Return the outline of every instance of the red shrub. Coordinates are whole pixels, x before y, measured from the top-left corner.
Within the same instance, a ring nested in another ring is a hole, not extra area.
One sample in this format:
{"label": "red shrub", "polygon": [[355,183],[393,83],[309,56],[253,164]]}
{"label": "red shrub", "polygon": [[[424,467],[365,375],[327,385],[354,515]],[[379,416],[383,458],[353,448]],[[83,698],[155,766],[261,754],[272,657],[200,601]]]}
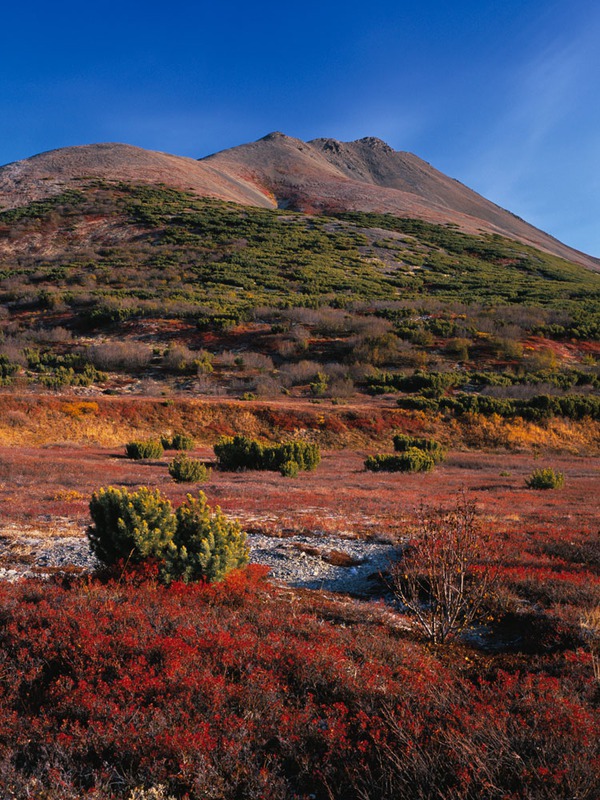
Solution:
{"label": "red shrub", "polygon": [[233,573],[222,584],[162,587],[139,576],[119,582],[78,582],[64,586],[34,582],[0,585],[0,784],[16,796],[31,796],[39,786],[54,786],[53,798],[78,797],[90,790],[98,798],[125,797],[133,786],[162,784],[175,796],[238,798],[383,798],[560,798],[597,796],[600,789],[598,718],[585,666],[573,659],[567,678],[490,672],[485,681],[461,676],[464,657],[445,650],[444,662],[422,646],[401,639],[360,610],[349,611],[348,626],[335,626],[324,619],[337,605],[308,612],[302,599],[280,594],[263,582],[264,569]]}

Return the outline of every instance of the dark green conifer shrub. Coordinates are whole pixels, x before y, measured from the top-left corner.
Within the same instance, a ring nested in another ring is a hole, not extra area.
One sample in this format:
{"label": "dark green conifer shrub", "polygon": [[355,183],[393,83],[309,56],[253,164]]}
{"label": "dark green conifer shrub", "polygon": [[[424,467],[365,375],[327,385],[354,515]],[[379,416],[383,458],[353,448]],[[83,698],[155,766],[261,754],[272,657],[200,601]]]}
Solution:
{"label": "dark green conifer shrub", "polygon": [[88,529],[88,537],[92,551],[98,560],[109,567],[122,559],[136,563],[152,557],[162,560],[172,547],[172,540],[175,529],[175,519],[170,501],[162,496],[159,490],[152,490],[147,487],[142,487],[135,492],[130,493],[125,489],[111,487],[101,489],[93,494],[90,503],[90,512],[94,525]]}
{"label": "dark green conifer shrub", "polygon": [[192,450],[195,445],[195,440],[191,435],[183,433],[177,433],[173,435],[171,445],[172,449],[184,451]]}
{"label": "dark green conifer shrub", "polygon": [[179,453],[169,464],[168,468],[170,476],[177,482],[181,482],[202,483],[208,481],[211,475],[211,470],[200,460],[191,458],[184,453]]}
{"label": "dark green conifer shrub", "polygon": [[441,444],[435,440],[422,437],[416,437],[405,434],[398,434],[393,437],[394,450],[397,452],[405,452],[412,448],[417,448],[429,454],[433,458],[435,463],[441,463],[445,458],[445,451]]}
{"label": "dark green conifer shrub", "polygon": [[135,492],[110,487],[94,493],[90,505],[90,513],[94,524],[87,529],[91,550],[101,563],[110,567],[123,560],[128,564],[138,564],[148,559],[154,559],[159,563],[161,579],[167,583],[177,579],[187,582],[201,580],[220,581],[230,570],[247,565],[249,557],[245,534],[236,521],[227,519],[219,507],[211,509],[201,491],[196,498],[188,494],[185,502],[174,512],[170,502],[157,490],[142,487]]}
{"label": "dark green conifer shrub", "polygon": [[296,462],[300,470],[314,470],[320,462],[320,451],[317,445],[309,442],[301,441],[289,442],[276,445],[264,445],[257,441],[243,436],[224,437],[215,445],[214,450],[222,470],[235,471],[248,469],[280,471],[283,463],[291,461]]}
{"label": "dark green conifer shrub", "polygon": [[227,518],[218,506],[213,511],[208,505],[205,496],[201,491],[196,499],[188,493],[186,501],[176,510],[177,523],[174,539],[177,554],[174,560],[169,566],[169,579],[176,579],[188,582],[203,580],[210,582],[222,580],[231,570],[245,566],[249,560],[249,553],[246,541],[246,534],[242,531],[238,522]]}
{"label": "dark green conifer shrub", "polygon": [[161,436],[161,441],[162,447],[166,450],[174,450],[185,451],[192,450],[195,446],[195,440],[191,435],[184,433],[176,433],[172,436],[166,435]]}
{"label": "dark green conifer shrub", "polygon": [[289,460],[282,463],[280,467],[280,473],[285,477],[297,477],[299,470],[299,466],[297,462],[292,460]]}
{"label": "dark green conifer shrub", "polygon": [[418,448],[413,447],[397,455],[377,454],[367,458],[364,465],[367,470],[376,472],[380,471],[401,472],[428,472],[434,469],[435,462],[432,456],[428,453]]}
{"label": "dark green conifer shrub", "polygon": [[564,474],[549,467],[534,470],[529,477],[525,481],[528,488],[541,490],[562,488],[564,485]]}
{"label": "dark green conifer shrub", "polygon": [[126,454],[128,458],[136,460],[161,458],[163,454],[163,446],[160,441],[154,440],[148,440],[146,441],[133,441],[126,444]]}

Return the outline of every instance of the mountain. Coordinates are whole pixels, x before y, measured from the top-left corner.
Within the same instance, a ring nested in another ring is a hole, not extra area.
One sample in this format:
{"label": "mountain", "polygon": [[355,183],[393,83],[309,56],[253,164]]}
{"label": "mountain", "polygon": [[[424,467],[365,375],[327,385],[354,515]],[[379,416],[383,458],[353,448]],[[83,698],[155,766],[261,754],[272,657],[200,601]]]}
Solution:
{"label": "mountain", "polygon": [[122,144],[99,144],[71,147],[47,152],[0,168],[0,208],[12,208],[57,194],[90,178],[165,185],[204,196],[265,208],[287,208],[312,213],[355,211],[386,213],[400,217],[412,217],[439,224],[454,224],[467,233],[496,233],[536,247],[594,270],[600,270],[600,261],[565,245],[444,174],[411,153],[395,151],[380,139],[369,137],[347,143],[324,137],[306,142],[275,132],[255,142],[218,152],[199,161]]}
{"label": "mountain", "polygon": [[395,151],[380,139],[369,137],[347,143],[325,138],[304,142],[276,132],[256,142],[232,148],[203,159],[202,163],[211,165],[221,172],[261,187],[273,193],[279,206],[311,212],[365,211],[391,214],[400,217],[414,217],[439,224],[450,223],[469,233],[496,233],[528,244],[595,270],[600,270],[600,260],[573,249],[484,198],[459,182],[446,176],[412,153]]}
{"label": "mountain", "polygon": [[273,199],[268,197],[258,187],[219,171],[209,164],[192,159],[144,149],[125,144],[106,143],[70,147],[46,152],[0,168],[0,208],[13,208],[58,194],[66,188],[72,188],[86,178],[165,185],[178,189],[189,190],[200,196],[210,196],[247,205],[274,207]]}

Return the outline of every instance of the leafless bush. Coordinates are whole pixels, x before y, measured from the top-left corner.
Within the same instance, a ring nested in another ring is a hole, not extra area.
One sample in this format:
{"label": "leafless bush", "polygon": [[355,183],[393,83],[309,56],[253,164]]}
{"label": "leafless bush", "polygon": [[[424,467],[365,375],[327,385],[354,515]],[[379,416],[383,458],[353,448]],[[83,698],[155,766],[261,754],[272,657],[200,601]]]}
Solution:
{"label": "leafless bush", "polygon": [[582,616],[580,623],[582,632],[588,644],[592,657],[592,664],[595,679],[600,683],[600,606],[597,606]]}
{"label": "leafless bush", "polygon": [[495,580],[495,574],[485,558],[489,545],[488,538],[483,534],[477,517],[475,504],[461,494],[453,509],[420,507],[418,514],[416,529],[411,542],[400,561],[394,564],[391,571],[393,591],[398,599],[414,616],[417,627],[433,643],[442,643],[471,624],[480,612]]}
{"label": "leafless bush", "polygon": [[0,355],[6,356],[11,362],[24,366],[27,364],[27,360],[22,349],[28,344],[19,338],[7,337],[0,345]]}
{"label": "leafless bush", "polygon": [[144,396],[155,397],[165,395],[167,391],[164,385],[160,382],[153,379],[148,378],[142,380],[137,384],[136,393]]}
{"label": "leafless bush", "polygon": [[272,359],[270,357],[258,352],[249,351],[243,353],[237,358],[241,360],[242,365],[245,370],[249,370],[263,372],[272,371],[274,367]]}
{"label": "leafless bush", "polygon": [[352,360],[370,363],[377,366],[392,365],[396,363],[399,352],[399,339],[394,333],[389,332],[375,336],[363,335],[354,336],[350,341]]}
{"label": "leafless bush", "polygon": [[355,388],[354,383],[350,377],[344,377],[333,380],[329,385],[327,392],[328,395],[334,398],[348,398],[355,394]]}
{"label": "leafless bush", "polygon": [[162,366],[171,371],[180,372],[184,372],[192,368],[196,353],[184,345],[173,345],[166,350],[162,358]]}
{"label": "leafless bush", "polygon": [[280,371],[280,376],[285,386],[300,385],[305,384],[315,379],[316,375],[323,368],[318,363],[306,360],[303,360],[295,364],[287,364],[283,365]]}
{"label": "leafless bush", "polygon": [[291,339],[285,339],[279,342],[276,348],[278,355],[285,359],[290,359],[300,354],[307,349],[308,343],[308,338],[302,341],[298,341]]}
{"label": "leafless bush", "polygon": [[193,388],[196,393],[210,396],[220,394],[220,385],[216,380],[207,374],[202,374],[194,381]]}
{"label": "leafless bush", "polygon": [[227,368],[231,368],[235,366],[236,359],[237,359],[239,355],[230,350],[225,350],[217,356],[216,360],[220,366]]}
{"label": "leafless bush", "polygon": [[70,343],[72,340],[72,335],[67,329],[59,326],[52,328],[41,328],[34,332],[33,339],[39,342],[61,344]]}
{"label": "leafless bush", "polygon": [[90,361],[98,368],[105,370],[139,370],[147,367],[154,355],[151,347],[140,342],[128,341],[126,342],[108,342],[91,346],[86,353]]}
{"label": "leafless bush", "polygon": [[266,375],[262,376],[255,378],[253,390],[259,397],[272,397],[280,395],[282,390],[282,382],[276,378]]}

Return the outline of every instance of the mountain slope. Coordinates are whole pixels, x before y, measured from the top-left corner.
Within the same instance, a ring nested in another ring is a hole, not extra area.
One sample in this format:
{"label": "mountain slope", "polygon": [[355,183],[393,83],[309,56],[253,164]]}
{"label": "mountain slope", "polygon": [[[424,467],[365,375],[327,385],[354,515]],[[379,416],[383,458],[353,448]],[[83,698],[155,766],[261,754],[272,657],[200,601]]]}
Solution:
{"label": "mountain slope", "polygon": [[467,233],[487,232],[511,238],[595,270],[600,270],[600,261],[565,245],[440,172],[413,154],[395,151],[381,140],[371,137],[347,143],[331,139],[316,139],[306,143],[277,132],[257,141],[219,152],[199,161],[121,144],[94,144],[53,150],[0,168],[0,208],[12,208],[60,194],[66,188],[76,188],[87,178],[150,184],[163,184],[172,188],[188,190],[201,197],[209,197],[265,208],[288,208],[311,213],[354,211],[385,213],[400,217],[412,217],[439,224],[454,224]]}
{"label": "mountain slope", "polygon": [[440,224],[454,223],[467,233],[495,233],[527,243],[595,270],[600,270],[600,261],[567,246],[440,172],[413,154],[395,151],[379,139],[369,137],[350,143],[339,142],[333,139],[316,139],[306,143],[279,133],[273,133],[256,142],[220,152],[202,160],[229,176],[247,180],[264,187],[275,195],[279,206],[312,212],[365,211],[413,217]]}
{"label": "mountain slope", "polygon": [[71,147],[45,152],[30,158],[10,164],[0,168],[0,208],[11,208],[59,194],[67,187],[75,186],[84,178],[98,178],[107,180],[156,184],[161,183],[174,188],[189,190],[200,196],[212,196],[224,200],[262,207],[273,207],[274,203],[259,187],[249,184],[239,177],[232,177],[217,170],[209,164],[199,162],[193,159],[148,150],[124,144],[105,143]]}

